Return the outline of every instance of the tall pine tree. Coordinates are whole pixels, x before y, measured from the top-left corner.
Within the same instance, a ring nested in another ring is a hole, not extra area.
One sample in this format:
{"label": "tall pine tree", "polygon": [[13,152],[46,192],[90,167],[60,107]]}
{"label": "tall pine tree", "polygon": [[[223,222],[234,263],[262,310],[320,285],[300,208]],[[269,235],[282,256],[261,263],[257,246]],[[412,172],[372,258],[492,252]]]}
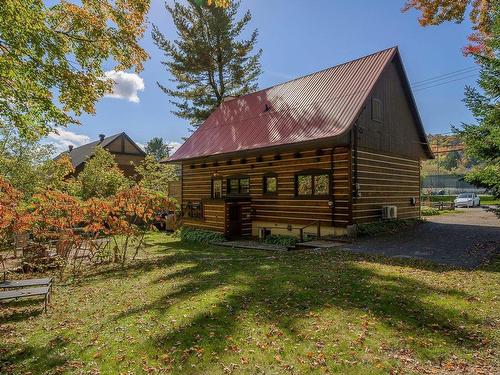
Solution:
{"label": "tall pine tree", "polygon": [[477,125],[473,124],[464,124],[461,129],[453,128],[465,145],[466,154],[477,160],[479,164],[473,168],[471,172],[466,175],[465,179],[471,183],[489,189],[496,197],[500,197],[500,67],[500,8],[498,5],[492,8],[493,31],[492,36],[487,42],[491,55],[476,55],[476,60],[481,67],[480,77],[478,83],[481,91],[467,86],[465,102],[477,121]]}
{"label": "tall pine tree", "polygon": [[169,88],[158,82],[159,87],[172,98],[171,102],[177,107],[173,113],[182,118],[188,119],[193,126],[199,126],[223,100],[226,96],[237,96],[253,91],[257,88],[257,79],[261,72],[260,58],[263,51],[252,54],[256,44],[258,32],[254,30],[248,39],[242,39],[241,34],[252,18],[248,10],[240,20],[236,19],[240,1],[233,1],[226,9],[212,5],[198,5],[198,0],[188,0],[186,6],[175,1],[174,6],[165,4],[167,10],[170,14],[177,29],[177,40],[168,40],[154,24],[152,35],[155,43],[164,53],[167,59],[163,63],[172,76],[175,88]]}

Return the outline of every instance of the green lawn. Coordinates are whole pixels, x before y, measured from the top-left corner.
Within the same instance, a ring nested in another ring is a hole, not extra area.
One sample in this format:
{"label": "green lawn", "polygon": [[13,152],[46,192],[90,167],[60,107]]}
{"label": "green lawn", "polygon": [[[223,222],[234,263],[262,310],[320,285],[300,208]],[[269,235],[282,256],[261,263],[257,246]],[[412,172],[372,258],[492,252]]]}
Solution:
{"label": "green lawn", "polygon": [[93,273],[77,282],[55,286],[51,309],[47,315],[40,313],[40,306],[23,303],[0,306],[0,373],[157,374],[161,373],[266,374],[338,373],[353,374],[421,373],[432,369],[439,373],[483,370],[487,373],[499,373],[498,350],[500,340],[499,263],[474,271],[455,270],[420,262],[349,254],[341,251],[275,253],[186,244],[163,234],[152,234],[142,260],[131,263],[123,271],[112,267],[96,268]]}
{"label": "green lawn", "polygon": [[461,214],[464,212],[460,210],[440,210],[437,208],[425,206],[423,205],[421,208],[421,215],[424,216],[437,216],[442,215],[457,214]]}

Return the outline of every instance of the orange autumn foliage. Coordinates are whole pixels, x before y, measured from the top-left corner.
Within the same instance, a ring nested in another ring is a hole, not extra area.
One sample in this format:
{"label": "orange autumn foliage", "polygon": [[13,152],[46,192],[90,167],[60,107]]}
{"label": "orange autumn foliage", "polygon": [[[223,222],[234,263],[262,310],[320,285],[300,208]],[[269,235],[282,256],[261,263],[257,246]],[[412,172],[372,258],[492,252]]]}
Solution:
{"label": "orange autumn foliage", "polygon": [[28,225],[29,220],[26,211],[21,206],[22,194],[14,188],[4,179],[0,175],[0,242],[8,241],[14,233],[24,230]]}
{"label": "orange autumn foliage", "polygon": [[114,244],[115,260],[124,262],[127,255],[127,248],[134,244],[136,255],[146,232],[153,228],[153,223],[158,212],[164,210],[175,210],[175,203],[163,196],[149,191],[137,185],[122,191],[108,198],[94,198],[84,201],[61,191],[48,188],[44,191],[34,195],[29,204],[22,202],[22,195],[17,191],[6,181],[0,177],[0,242],[7,244],[12,243],[13,234],[23,231],[29,232],[34,244],[43,246],[48,243],[69,244],[69,248],[79,246],[90,239],[95,239],[103,236],[113,238]]}
{"label": "orange autumn foliage", "polygon": [[473,26],[473,33],[468,36],[469,44],[463,48],[464,54],[484,54],[488,55],[492,53],[486,42],[492,37],[493,19],[494,7],[498,7],[498,0],[408,0],[401,11],[405,12],[413,8],[422,13],[418,20],[421,26],[439,25],[444,22],[449,21],[460,23],[465,17],[467,11],[470,6],[469,18]]}

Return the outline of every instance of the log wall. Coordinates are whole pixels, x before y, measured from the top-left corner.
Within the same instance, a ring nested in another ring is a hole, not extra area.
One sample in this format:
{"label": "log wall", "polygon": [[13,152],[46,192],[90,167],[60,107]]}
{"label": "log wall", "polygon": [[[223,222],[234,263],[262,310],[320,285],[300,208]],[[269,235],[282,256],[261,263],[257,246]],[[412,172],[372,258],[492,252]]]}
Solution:
{"label": "log wall", "polygon": [[[397,206],[398,218],[404,219],[409,218],[418,218],[420,214],[420,165],[419,161],[400,156],[384,154],[366,149],[358,149],[357,166],[357,180],[360,196],[353,199],[353,222],[359,224],[377,221],[382,218],[382,206],[387,205]],[[413,197],[417,200],[415,206],[410,202]],[[353,171],[356,169],[353,150]],[[354,173],[353,184],[355,184],[356,171]]]}
{"label": "log wall", "polygon": [[[349,224],[350,216],[349,206],[350,202],[350,152],[347,146],[331,148],[324,148],[319,152],[315,150],[300,151],[300,155],[295,152],[280,153],[278,158],[273,154],[266,154],[244,158],[244,164],[240,158],[231,158],[231,165],[227,163],[229,159],[207,162],[196,160],[192,162],[184,162],[182,166],[182,202],[184,206],[189,202],[204,201],[205,213],[205,221],[185,219],[184,223],[195,227],[224,231],[225,226],[224,209],[224,202],[211,200],[211,179],[215,174],[223,177],[223,193],[226,193],[227,177],[239,175],[248,176],[250,180],[250,190],[252,221],[257,222],[270,222],[303,226],[320,220],[323,227],[344,227]],[[299,197],[295,196],[295,173],[311,169],[320,169],[332,174],[332,197],[314,198]],[[263,193],[263,175],[271,172],[276,173],[278,180],[278,191],[276,195],[267,195]],[[329,201],[333,201],[333,207],[329,205]]]}

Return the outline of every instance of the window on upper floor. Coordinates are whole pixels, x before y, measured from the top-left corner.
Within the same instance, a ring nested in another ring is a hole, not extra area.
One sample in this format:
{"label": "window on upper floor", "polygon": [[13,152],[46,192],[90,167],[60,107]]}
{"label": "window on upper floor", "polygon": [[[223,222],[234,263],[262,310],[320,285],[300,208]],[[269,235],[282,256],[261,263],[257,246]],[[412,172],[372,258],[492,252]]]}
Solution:
{"label": "window on upper floor", "polygon": [[240,176],[241,177],[234,177],[228,178],[227,183],[227,193],[228,195],[233,194],[248,194],[250,190],[249,179],[248,177],[244,177]]}
{"label": "window on upper floor", "polygon": [[277,193],[278,185],[277,187],[278,182],[277,175],[274,173],[268,173],[263,176],[263,194],[273,195],[277,194]]}
{"label": "window on upper floor", "polygon": [[213,177],[212,180],[212,193],[211,195],[213,199],[221,199],[223,196],[223,181],[222,177]]}
{"label": "window on upper floor", "polygon": [[380,99],[376,98],[372,98],[372,105],[371,107],[372,111],[371,116],[373,121],[379,122],[383,122],[383,103]]}

